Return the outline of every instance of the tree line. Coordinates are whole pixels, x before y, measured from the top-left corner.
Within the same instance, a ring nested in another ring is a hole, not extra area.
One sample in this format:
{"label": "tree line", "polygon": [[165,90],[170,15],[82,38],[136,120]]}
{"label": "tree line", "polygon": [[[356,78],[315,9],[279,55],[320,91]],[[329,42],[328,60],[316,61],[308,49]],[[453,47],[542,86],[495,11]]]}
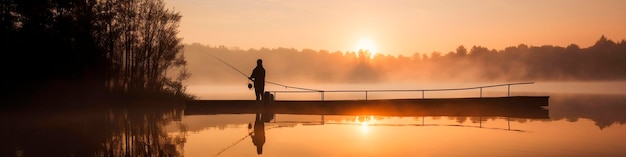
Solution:
{"label": "tree line", "polygon": [[[181,18],[179,13],[166,8],[162,0],[108,0],[104,1],[92,0],[64,0],[60,1],[42,0],[1,0],[0,5],[0,10],[2,42],[2,67],[6,67],[5,73],[9,81],[4,81],[5,88],[15,95],[26,94],[32,94],[34,90],[47,87],[77,87],[76,94],[85,92],[118,93],[122,94],[137,91],[141,92],[170,93],[177,95],[184,95],[184,87],[181,81],[190,76],[184,69],[186,62],[182,52],[181,38],[177,37],[179,23]],[[176,68],[180,71],[171,71]]]}
{"label": "tree line", "polygon": [[228,82],[239,83],[245,80],[229,67],[204,54],[206,53],[219,57],[245,72],[251,71],[254,65],[255,60],[259,58],[264,59],[264,65],[267,70],[268,80],[297,83],[305,82],[324,83],[371,83],[395,81],[458,81],[469,82],[492,81],[613,81],[626,79],[626,47],[626,41],[615,42],[603,36],[593,45],[586,48],[581,48],[574,43],[566,47],[548,45],[538,46],[532,46],[521,44],[500,50],[491,49],[480,46],[474,46],[467,48],[463,46],[457,47],[456,51],[446,53],[436,52],[428,54],[415,53],[411,56],[397,55],[397,56],[378,53],[369,58],[371,53],[366,50],[350,52],[305,49],[299,50],[287,48],[267,48],[243,50],[235,47],[215,46],[196,44],[187,45],[185,49],[189,64],[189,69],[195,76],[189,80],[191,84],[223,83]]}

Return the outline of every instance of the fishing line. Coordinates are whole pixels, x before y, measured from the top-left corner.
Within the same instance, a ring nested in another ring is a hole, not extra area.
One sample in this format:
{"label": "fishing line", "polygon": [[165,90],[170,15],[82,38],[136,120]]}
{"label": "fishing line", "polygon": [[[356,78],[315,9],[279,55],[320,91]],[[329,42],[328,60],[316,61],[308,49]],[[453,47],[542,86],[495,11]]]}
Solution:
{"label": "fishing line", "polygon": [[[249,78],[248,75],[244,73],[238,69],[227,62],[218,57],[206,52],[201,50],[201,52],[203,52],[208,55],[212,57],[225,64],[242,75],[246,78]],[[269,81],[266,80],[265,83],[273,84],[279,86],[281,86],[287,88],[303,90],[314,91],[322,92],[324,90],[322,90],[307,88],[292,86],[282,84]],[[251,90],[250,84],[248,84],[248,86]],[[249,80],[251,79],[247,79]]]}
{"label": "fishing line", "polygon": [[[235,142],[223,149],[221,151],[214,155],[214,156],[218,156],[227,150],[236,145],[242,141],[249,137],[254,133],[252,132],[247,132],[249,133],[245,136],[241,138]],[[283,127],[281,126],[276,126],[269,128],[265,129],[265,131],[270,130],[276,128]]]}

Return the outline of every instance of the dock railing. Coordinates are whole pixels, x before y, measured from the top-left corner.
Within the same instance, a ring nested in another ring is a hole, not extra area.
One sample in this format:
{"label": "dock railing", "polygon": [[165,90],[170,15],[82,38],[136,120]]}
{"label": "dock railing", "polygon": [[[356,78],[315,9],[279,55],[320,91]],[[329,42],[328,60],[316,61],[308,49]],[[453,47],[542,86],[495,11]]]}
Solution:
{"label": "dock railing", "polygon": [[425,92],[446,91],[451,91],[470,90],[474,90],[479,89],[480,93],[480,97],[483,97],[483,88],[491,88],[496,87],[507,86],[507,96],[510,97],[511,86],[518,85],[534,84],[534,82],[522,82],[520,83],[513,83],[501,84],[482,86],[471,87],[461,88],[453,88],[431,89],[416,89],[398,90],[390,89],[384,90],[386,89],[380,90],[301,90],[295,91],[297,90],[289,91],[265,91],[271,93],[275,95],[275,96],[279,93],[312,93],[316,92],[320,94],[321,101],[324,101],[325,93],[365,93],[365,100],[368,100],[368,93],[387,92],[421,92],[422,99],[425,99]]}

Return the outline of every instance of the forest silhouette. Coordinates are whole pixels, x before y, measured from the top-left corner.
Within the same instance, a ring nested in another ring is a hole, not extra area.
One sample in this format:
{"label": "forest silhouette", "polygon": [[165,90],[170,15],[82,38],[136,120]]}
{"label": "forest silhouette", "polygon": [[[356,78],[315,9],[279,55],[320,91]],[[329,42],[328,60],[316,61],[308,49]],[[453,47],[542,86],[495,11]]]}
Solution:
{"label": "forest silhouette", "polygon": [[246,71],[254,67],[252,63],[258,58],[262,58],[266,62],[265,66],[268,71],[267,79],[283,82],[344,83],[371,83],[395,81],[495,81],[613,81],[626,79],[626,73],[623,69],[626,65],[626,41],[615,42],[602,35],[594,45],[586,48],[581,48],[575,44],[564,47],[547,45],[541,46],[530,46],[523,44],[506,48],[502,50],[497,50],[479,46],[466,47],[460,46],[453,52],[446,53],[434,52],[430,54],[415,53],[411,56],[400,55],[396,56],[377,53],[372,57],[358,57],[362,56],[370,56],[370,52],[366,50],[355,52],[331,52],[324,50],[277,48],[271,49],[267,48],[243,50],[235,47],[217,46],[212,46],[197,44],[186,45],[185,49],[189,64],[189,69],[195,76],[188,80],[190,84],[230,83],[238,83],[246,78],[240,78],[227,67],[204,54],[215,55]]}
{"label": "forest silhouette", "polygon": [[182,17],[179,13],[166,9],[162,0],[112,1],[69,0],[65,1],[37,1],[3,0],[0,4],[0,10],[3,57],[2,67],[6,67],[4,72],[7,80],[2,82],[5,91],[9,92],[1,97],[16,100],[44,100],[48,102],[55,99],[84,99],[88,100],[105,95],[128,97],[158,95],[179,98],[190,97],[184,93],[182,81],[190,76],[184,69],[186,62],[182,55],[182,39],[177,37],[179,22]]}

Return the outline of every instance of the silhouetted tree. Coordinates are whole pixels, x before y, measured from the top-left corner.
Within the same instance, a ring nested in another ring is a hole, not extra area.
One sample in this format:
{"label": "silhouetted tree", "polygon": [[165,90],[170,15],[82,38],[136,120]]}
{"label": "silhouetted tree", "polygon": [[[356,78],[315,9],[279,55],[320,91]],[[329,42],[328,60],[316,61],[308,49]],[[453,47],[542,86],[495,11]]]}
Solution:
{"label": "silhouetted tree", "polygon": [[461,45],[462,46],[457,47],[456,52],[456,53],[459,57],[463,57],[467,55],[467,53],[468,53],[466,48],[465,47]]}
{"label": "silhouetted tree", "polygon": [[[141,89],[146,89],[156,91],[167,89],[181,90],[181,78],[185,78],[190,75],[183,71],[184,77],[178,77],[178,79],[168,78],[167,73],[168,68],[175,67],[184,66],[186,62],[183,55],[178,55],[182,50],[183,45],[180,44],[181,39],[177,37],[179,22],[181,18],[179,14],[164,8],[163,1],[141,0],[134,1],[105,1],[98,4],[98,16],[102,21],[95,25],[103,30],[98,35],[98,41],[100,48],[106,50],[107,64],[109,68],[108,82],[107,87],[123,91]],[[180,68],[184,70],[187,68]]]}

